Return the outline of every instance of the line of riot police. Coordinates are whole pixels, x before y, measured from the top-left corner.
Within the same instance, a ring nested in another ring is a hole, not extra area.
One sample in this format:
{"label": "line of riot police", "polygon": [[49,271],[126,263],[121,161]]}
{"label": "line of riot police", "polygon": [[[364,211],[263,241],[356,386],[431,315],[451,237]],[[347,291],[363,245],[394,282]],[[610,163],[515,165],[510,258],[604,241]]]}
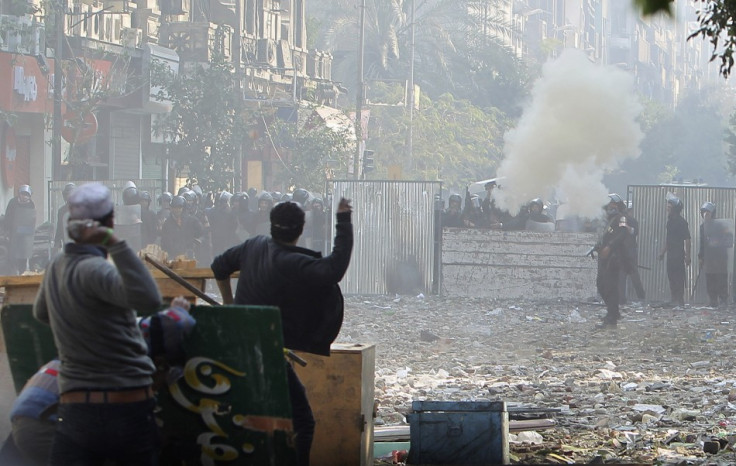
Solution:
{"label": "line of riot police", "polygon": [[[450,195],[448,201],[448,207],[442,211],[442,227],[469,228],[482,228],[508,231],[513,230],[554,231],[556,227],[554,215],[557,205],[547,204],[540,198],[533,199],[521,207],[518,213],[514,215],[497,207],[492,193],[497,187],[496,180],[485,183],[485,196],[482,198],[466,189],[464,205],[462,195],[455,193]],[[595,231],[595,225],[584,225],[576,229],[576,231]]]}
{"label": "line of riot police", "polygon": [[[119,229],[122,225],[122,234],[135,250],[150,244],[160,244],[170,260],[182,256],[191,259],[196,259],[199,264],[209,264],[214,256],[253,236],[270,234],[269,210],[278,202],[292,200],[302,206],[306,213],[306,225],[299,245],[324,253],[328,239],[327,221],[330,217],[323,199],[302,188],[296,189],[292,194],[276,192],[257,192],[253,187],[247,192],[232,193],[225,191],[204,193],[197,184],[190,184],[179,189],[176,195],[165,191],[157,198],[159,211],[151,211],[151,195],[145,191],[139,191],[132,182],[123,192],[123,207],[116,221]],[[136,229],[126,232],[126,225],[135,225]]]}

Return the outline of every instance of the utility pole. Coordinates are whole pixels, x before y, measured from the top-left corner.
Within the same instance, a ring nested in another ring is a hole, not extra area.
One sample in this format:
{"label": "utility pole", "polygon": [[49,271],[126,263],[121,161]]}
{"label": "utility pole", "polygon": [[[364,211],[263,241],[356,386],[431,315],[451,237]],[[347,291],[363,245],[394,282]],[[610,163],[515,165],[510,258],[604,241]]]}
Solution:
{"label": "utility pole", "polygon": [[355,123],[356,145],[356,150],[353,163],[353,174],[355,179],[361,179],[360,168],[360,163],[362,155],[362,111],[364,92],[363,70],[364,50],[364,43],[365,39],[364,35],[365,11],[365,0],[361,0],[359,28],[359,40],[357,82],[356,113]]}
{"label": "utility pole", "polygon": [[63,123],[61,110],[62,102],[62,85],[63,75],[62,71],[64,28],[66,0],[58,0],[57,10],[55,15],[56,31],[54,58],[54,95],[53,110],[52,133],[52,164],[53,168],[52,179],[59,179],[61,176],[62,146],[62,141],[61,132]]}
{"label": "utility pole", "polygon": [[411,27],[410,68],[410,74],[408,98],[409,108],[409,126],[408,135],[407,154],[409,166],[413,167],[413,122],[414,102],[415,98],[414,91],[414,65],[415,43],[415,0],[411,0],[411,16],[410,14]]}

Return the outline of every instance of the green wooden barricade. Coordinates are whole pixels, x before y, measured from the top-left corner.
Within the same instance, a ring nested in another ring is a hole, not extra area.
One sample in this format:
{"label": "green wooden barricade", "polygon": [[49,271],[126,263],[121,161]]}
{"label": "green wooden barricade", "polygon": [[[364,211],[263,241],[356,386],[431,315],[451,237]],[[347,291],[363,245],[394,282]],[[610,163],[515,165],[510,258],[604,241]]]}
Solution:
{"label": "green wooden barricade", "polygon": [[[292,465],[296,463],[281,330],[280,313],[276,307],[230,306],[194,306],[191,312],[197,322],[193,332],[184,340],[187,359],[182,376],[166,390],[159,391],[157,416],[160,421],[164,442],[162,463],[217,465]],[[2,308],[1,316],[9,363],[16,389],[20,390],[25,382],[41,365],[54,357],[56,353],[50,328],[32,319],[31,305],[8,305]]]}

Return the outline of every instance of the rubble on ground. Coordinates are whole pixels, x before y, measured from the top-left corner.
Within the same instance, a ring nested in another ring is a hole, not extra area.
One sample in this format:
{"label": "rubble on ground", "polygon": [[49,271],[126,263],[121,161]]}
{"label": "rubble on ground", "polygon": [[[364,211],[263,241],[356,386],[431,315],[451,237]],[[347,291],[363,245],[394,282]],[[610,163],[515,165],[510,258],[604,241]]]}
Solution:
{"label": "rubble on ground", "polygon": [[510,448],[512,460],[525,463],[606,462],[629,462],[680,465],[717,465],[736,464],[736,343],[736,309],[716,309],[694,306],[683,309],[669,309],[638,304],[625,307],[617,329],[597,329],[606,308],[595,302],[508,302],[420,295],[416,296],[347,296],[345,322],[337,342],[376,343],[375,397],[379,404],[375,425],[403,425],[413,400],[472,401],[504,401],[511,405],[554,409],[555,428],[512,437]]}

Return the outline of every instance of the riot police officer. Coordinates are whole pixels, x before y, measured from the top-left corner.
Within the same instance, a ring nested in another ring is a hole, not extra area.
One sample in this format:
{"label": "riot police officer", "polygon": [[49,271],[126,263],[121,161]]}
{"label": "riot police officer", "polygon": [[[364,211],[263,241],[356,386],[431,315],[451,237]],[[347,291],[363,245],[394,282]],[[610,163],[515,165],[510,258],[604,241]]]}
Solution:
{"label": "riot police officer", "polygon": [[686,267],[690,265],[691,259],[691,238],[687,221],[681,215],[683,207],[682,201],[674,195],[668,195],[666,206],[667,210],[666,241],[659,255],[659,260],[663,260],[666,252],[667,259],[666,264],[671,296],[670,306],[684,306],[684,296],[686,273]]}
{"label": "riot police officer", "polygon": [[452,227],[461,228],[465,226],[463,221],[461,208],[462,206],[462,197],[456,193],[449,195],[448,206],[442,213],[442,227]]}
{"label": "riot police officer", "polygon": [[700,274],[705,272],[706,285],[710,306],[714,307],[726,305],[728,301],[728,249],[733,247],[733,236],[724,222],[716,221],[716,205],[711,202],[705,202],[700,209],[701,216],[704,220],[700,226],[700,236],[698,257]]}
{"label": "riot police officer", "polygon": [[598,253],[598,264],[596,282],[597,289],[606,304],[607,312],[600,327],[609,328],[615,328],[620,317],[619,306],[619,292],[618,288],[620,269],[627,266],[627,256],[625,252],[625,241],[628,234],[625,215],[616,204],[610,202],[603,206],[606,214],[607,225],[602,235],[592,251]]}
{"label": "riot police officer", "polygon": [[10,200],[6,208],[4,224],[7,234],[10,239],[10,251],[11,267],[16,274],[21,274],[27,270],[28,266],[28,260],[32,254],[35,231],[35,223],[36,217],[35,204],[31,198],[32,191],[29,185],[21,185],[18,191],[18,195]]}
{"label": "riot police officer", "polygon": [[139,203],[141,207],[142,233],[142,244],[144,247],[149,244],[155,244],[158,234],[158,220],[156,214],[150,209],[151,199],[151,194],[147,191],[139,191]]}
{"label": "riot police officer", "polygon": [[254,231],[250,233],[252,236],[261,235],[270,235],[270,212],[274,204],[274,199],[272,194],[264,191],[258,195],[258,209],[253,216],[252,222],[250,222],[253,226]]}
{"label": "riot police officer", "polygon": [[238,224],[236,214],[232,210],[230,206],[230,201],[233,195],[227,191],[223,191],[218,195],[214,207],[205,210],[211,230],[212,251],[214,255],[218,255],[233,246],[239,243],[239,239],[236,232]]}
{"label": "riot police officer", "polygon": [[196,258],[195,250],[196,244],[205,231],[200,222],[194,217],[185,212],[187,201],[181,196],[176,196],[171,200],[169,218],[165,221],[162,230],[161,247],[167,252],[169,259],[173,259],[180,255],[185,255],[190,258]]}
{"label": "riot police officer", "polygon": [[620,271],[619,286],[619,294],[620,304],[624,304],[627,300],[626,291],[628,278],[630,277],[638,299],[642,302],[645,298],[645,293],[638,269],[638,250],[637,239],[639,232],[639,223],[631,214],[625,201],[616,192],[609,194],[609,204],[615,205],[619,212],[625,214],[626,222],[626,226],[629,234],[625,238],[625,245],[624,249],[627,256],[626,267],[622,267]]}

